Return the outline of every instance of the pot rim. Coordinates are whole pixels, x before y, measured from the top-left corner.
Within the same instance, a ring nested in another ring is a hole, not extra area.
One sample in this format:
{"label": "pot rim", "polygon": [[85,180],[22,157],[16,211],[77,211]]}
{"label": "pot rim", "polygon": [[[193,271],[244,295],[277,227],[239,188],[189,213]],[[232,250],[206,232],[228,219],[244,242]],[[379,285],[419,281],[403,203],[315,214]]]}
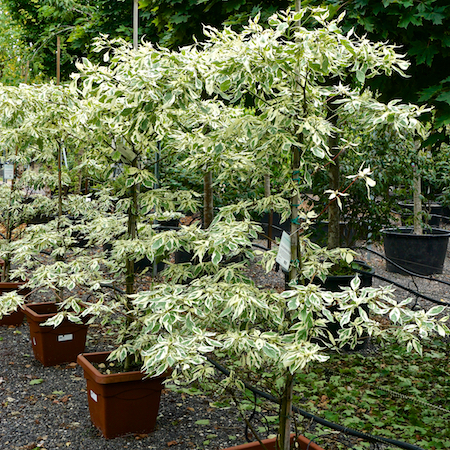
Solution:
{"label": "pot rim", "polygon": [[414,228],[411,226],[401,226],[397,227],[382,228],[381,233],[385,235],[400,236],[412,236],[419,239],[427,239],[435,237],[450,237],[450,230],[443,229],[441,228],[431,227],[431,229],[424,229],[424,234],[420,235],[413,233]]}
{"label": "pot rim", "polygon": [[103,361],[100,362],[106,362],[107,358],[111,351],[82,353],[77,356],[77,363],[82,367],[85,372],[89,372],[92,379],[99,384],[110,384],[136,380],[149,381],[156,381],[161,380],[161,382],[165,380],[169,374],[167,373],[154,377],[147,377],[145,373],[141,371],[134,371],[111,374],[103,374],[98,371],[92,363],[92,361],[88,358],[93,357],[94,359],[99,358]]}

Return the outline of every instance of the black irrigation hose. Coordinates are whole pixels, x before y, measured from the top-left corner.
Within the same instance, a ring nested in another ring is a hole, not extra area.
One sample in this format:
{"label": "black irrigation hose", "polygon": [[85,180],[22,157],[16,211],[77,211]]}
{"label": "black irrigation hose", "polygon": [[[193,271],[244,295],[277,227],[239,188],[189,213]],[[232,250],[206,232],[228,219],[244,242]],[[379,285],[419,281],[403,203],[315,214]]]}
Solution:
{"label": "black irrigation hose", "polygon": [[[373,272],[372,276],[386,282],[394,285],[406,291],[433,303],[440,305],[446,306],[450,306],[450,303],[440,300],[435,299],[419,292],[394,281],[377,274]],[[402,268],[404,270],[412,276],[416,276],[431,281],[441,282],[441,283],[446,285],[450,285],[450,283],[434,278],[417,274],[414,273]],[[393,261],[381,254],[375,251],[365,247],[355,247],[361,249],[366,250],[375,254],[396,265]],[[355,269],[359,273],[364,273],[366,272]]]}
{"label": "black irrigation hose", "polygon": [[[353,248],[366,250],[381,257],[397,268],[411,276],[412,276],[438,282],[450,286],[450,282],[446,282],[446,281],[435,278],[425,275],[418,274],[407,269],[399,265],[395,262],[388,258],[384,255],[369,248],[362,246],[358,247],[353,247]],[[409,262],[411,261],[406,261]],[[426,266],[429,267],[431,266]]]}
{"label": "black irrigation hose", "polygon": [[[404,290],[424,299],[431,302],[435,303],[439,305],[448,306],[450,306],[450,303],[435,299],[427,296],[419,292],[405,286],[401,284],[389,279],[375,273],[373,273],[372,276],[386,282],[390,284],[392,284]],[[367,273],[367,272],[356,270],[359,273]]]}
{"label": "black irrigation hose", "polygon": [[116,291],[120,294],[125,295],[126,293],[126,292],[119,288],[118,288],[111,284],[105,283],[100,283],[101,288],[102,287],[111,289]]}
{"label": "black irrigation hose", "polygon": [[[370,435],[326,420],[312,414],[297,407],[293,406],[293,410],[301,415],[327,427],[365,440],[370,442],[388,444],[407,450],[424,450],[424,449],[415,445],[387,438]],[[257,389],[245,382],[243,382],[246,388],[252,392],[252,393],[275,403],[280,404],[280,400],[273,396]],[[230,371],[212,359],[207,357],[208,361],[221,372],[229,377]]]}

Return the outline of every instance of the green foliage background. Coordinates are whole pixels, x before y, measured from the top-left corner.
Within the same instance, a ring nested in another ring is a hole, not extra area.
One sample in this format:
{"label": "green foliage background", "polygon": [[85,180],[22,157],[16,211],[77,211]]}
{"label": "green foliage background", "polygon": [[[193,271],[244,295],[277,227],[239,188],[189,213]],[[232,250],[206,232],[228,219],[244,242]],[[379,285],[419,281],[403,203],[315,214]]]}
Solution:
{"label": "green foliage background", "polygon": [[[55,62],[56,42],[56,35],[61,36],[62,46],[61,73],[63,81],[75,70],[74,62],[83,56],[95,61],[99,58],[91,49],[92,40],[102,34],[132,40],[133,8],[133,0],[5,0],[0,0],[0,10],[7,11],[15,30],[20,30],[20,37],[25,46],[32,49],[32,54],[26,57],[32,61],[31,71],[35,77],[40,72],[49,79],[56,76]],[[267,18],[278,9],[286,9],[291,3],[287,0],[282,0],[276,3],[265,0],[218,0],[214,1],[196,0],[141,0],[139,15],[139,37],[172,48],[194,42],[194,37],[203,40],[203,24],[219,27],[224,24],[236,27],[247,23],[249,16],[254,16],[260,11],[263,18]],[[10,22],[7,26],[0,26],[0,35],[9,35],[11,26]]]}
{"label": "green foliage background", "polygon": [[390,77],[381,77],[371,82],[372,86],[380,90],[385,101],[394,98],[401,98],[405,101],[414,103],[427,102],[433,104],[437,109],[436,127],[450,123],[450,79],[447,69],[450,65],[450,3],[446,0],[424,0],[420,1],[408,0],[325,0],[327,4],[331,5],[335,11],[346,11],[345,22],[347,30],[354,26],[359,35],[367,34],[371,40],[387,40],[400,46],[407,55],[412,64],[408,72],[410,78],[405,80],[398,76]]}

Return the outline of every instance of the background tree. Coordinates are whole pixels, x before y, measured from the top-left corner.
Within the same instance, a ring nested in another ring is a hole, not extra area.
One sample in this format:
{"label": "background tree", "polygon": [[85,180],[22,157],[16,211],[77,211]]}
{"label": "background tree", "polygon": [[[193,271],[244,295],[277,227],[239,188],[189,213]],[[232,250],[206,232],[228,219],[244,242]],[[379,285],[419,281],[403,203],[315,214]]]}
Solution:
{"label": "background tree", "polygon": [[[33,51],[29,60],[33,62],[42,61],[42,72],[48,77],[55,77],[56,35],[61,36],[62,44],[61,73],[63,81],[75,70],[74,62],[82,57],[87,57],[93,62],[97,61],[99,55],[94,53],[91,48],[92,40],[102,34],[132,40],[133,12],[133,0],[38,0],[31,2],[27,0],[2,0],[2,6],[16,26],[21,30],[24,42]],[[264,18],[268,18],[276,9],[289,7],[289,0],[283,0],[275,4],[267,0],[236,0],[228,1],[166,0],[162,1],[140,0],[140,17],[139,36],[154,43],[158,43],[170,48],[191,44],[195,38],[203,40],[203,25],[220,26],[226,24],[238,28],[247,23],[248,17],[260,12]]]}
{"label": "background tree", "polygon": [[400,45],[412,64],[407,73],[411,77],[406,81],[397,75],[390,77],[381,76],[371,82],[371,86],[381,92],[384,101],[388,101],[394,98],[401,98],[406,102],[422,103],[427,102],[434,105],[436,109],[435,128],[450,123],[450,78],[444,68],[450,65],[450,4],[445,0],[425,0],[418,2],[410,0],[326,0],[325,3],[331,6],[340,13],[345,9],[344,29],[348,30],[353,27],[359,35],[367,34],[371,40],[385,40]]}
{"label": "background tree", "polygon": [[[14,85],[24,81],[31,81],[28,71],[28,66],[26,62],[28,59],[28,50],[23,40],[21,27],[16,24],[12,19],[9,13],[4,8],[2,2],[0,2],[0,80],[3,84]],[[39,74],[38,64],[33,72]]]}

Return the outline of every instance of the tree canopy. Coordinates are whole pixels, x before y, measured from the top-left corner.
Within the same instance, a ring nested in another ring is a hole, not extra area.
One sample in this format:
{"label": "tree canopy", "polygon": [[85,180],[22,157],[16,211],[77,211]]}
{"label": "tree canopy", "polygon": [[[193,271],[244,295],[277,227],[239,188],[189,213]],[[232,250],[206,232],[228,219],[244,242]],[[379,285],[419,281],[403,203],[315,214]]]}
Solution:
{"label": "tree canopy", "polygon": [[[32,2],[25,0],[1,0],[2,8],[7,11],[11,19],[21,31],[23,40],[32,50],[31,62],[42,61],[42,72],[48,77],[54,77],[56,70],[55,54],[56,50],[56,36],[60,36],[62,41],[61,72],[63,79],[75,70],[74,62],[83,56],[95,61],[97,55],[91,51],[91,45],[95,37],[105,34],[113,38],[120,37],[130,41],[132,37],[133,13],[133,0],[36,0]],[[282,0],[275,5],[268,0],[222,0],[218,1],[192,0],[140,0],[140,13],[139,35],[149,41],[171,48],[189,44],[203,37],[203,25],[220,26],[224,24],[237,27],[247,23],[249,16],[253,16],[260,12],[265,19],[279,8],[289,7],[289,0]]]}
{"label": "tree canopy", "polygon": [[450,77],[445,69],[450,63],[450,3],[445,0],[423,0],[419,2],[411,0],[353,0],[349,1],[339,0],[326,0],[327,3],[340,12],[345,9],[346,13],[345,24],[346,29],[355,28],[358,35],[367,34],[372,40],[383,40],[400,45],[411,62],[411,66],[407,73],[411,76],[407,81],[398,76],[381,78],[374,81],[372,85],[381,91],[385,100],[401,97],[403,101],[420,102],[427,102],[433,104],[436,109],[436,127],[450,123]]}

